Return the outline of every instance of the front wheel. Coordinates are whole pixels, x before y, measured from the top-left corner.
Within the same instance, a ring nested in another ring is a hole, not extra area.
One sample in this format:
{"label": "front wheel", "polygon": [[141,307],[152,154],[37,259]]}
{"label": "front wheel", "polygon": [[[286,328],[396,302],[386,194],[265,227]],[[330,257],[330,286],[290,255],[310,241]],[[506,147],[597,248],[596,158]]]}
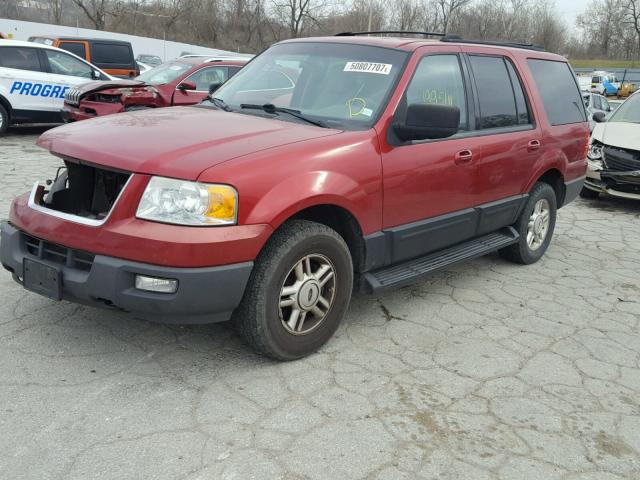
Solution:
{"label": "front wheel", "polygon": [[531,191],[527,202],[515,226],[519,234],[518,242],[499,251],[505,259],[522,264],[531,264],[537,262],[545,253],[551,240],[555,226],[557,206],[555,191],[549,184],[540,182],[536,184]]}
{"label": "front wheel", "polygon": [[240,335],[258,352],[279,360],[292,360],[306,356],[318,349],[332,336],[346,312],[350,301],[353,285],[353,266],[348,246],[339,234],[325,225],[303,220],[295,220],[286,223],[274,235],[257,258],[241,304],[234,313],[233,322]]}

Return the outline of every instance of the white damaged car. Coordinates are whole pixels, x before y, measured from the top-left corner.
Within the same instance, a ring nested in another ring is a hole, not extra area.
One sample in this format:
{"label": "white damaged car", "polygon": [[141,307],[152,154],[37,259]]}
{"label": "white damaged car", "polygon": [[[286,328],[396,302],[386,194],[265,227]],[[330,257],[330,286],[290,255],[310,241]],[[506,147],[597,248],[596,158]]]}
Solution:
{"label": "white damaged car", "polygon": [[597,123],[592,133],[588,154],[588,167],[587,176],[581,194],[582,198],[595,198],[601,193],[605,192],[613,196],[640,200],[640,96],[638,91],[630,97],[616,110],[605,119],[605,112],[597,112],[593,114],[593,120]]}

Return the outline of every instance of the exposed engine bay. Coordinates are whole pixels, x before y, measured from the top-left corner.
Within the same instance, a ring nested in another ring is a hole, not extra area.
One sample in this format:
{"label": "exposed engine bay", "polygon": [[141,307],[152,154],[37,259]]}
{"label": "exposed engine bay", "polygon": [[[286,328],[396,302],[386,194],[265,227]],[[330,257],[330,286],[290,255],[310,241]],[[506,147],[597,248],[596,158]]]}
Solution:
{"label": "exposed engine bay", "polygon": [[106,217],[110,211],[131,174],[101,168],[90,165],[77,163],[65,159],[65,166],[59,169],[54,180],[46,182],[51,185],[47,192],[43,195],[41,206],[62,212],[87,218],[100,220]]}

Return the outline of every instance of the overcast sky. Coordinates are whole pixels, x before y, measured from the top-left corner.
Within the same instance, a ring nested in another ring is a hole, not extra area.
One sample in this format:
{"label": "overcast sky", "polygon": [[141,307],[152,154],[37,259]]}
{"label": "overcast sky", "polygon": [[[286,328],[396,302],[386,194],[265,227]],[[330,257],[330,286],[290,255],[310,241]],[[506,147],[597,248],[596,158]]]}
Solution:
{"label": "overcast sky", "polygon": [[575,22],[576,18],[579,14],[583,13],[590,1],[591,0],[556,0],[556,10],[561,16],[569,28],[575,29]]}

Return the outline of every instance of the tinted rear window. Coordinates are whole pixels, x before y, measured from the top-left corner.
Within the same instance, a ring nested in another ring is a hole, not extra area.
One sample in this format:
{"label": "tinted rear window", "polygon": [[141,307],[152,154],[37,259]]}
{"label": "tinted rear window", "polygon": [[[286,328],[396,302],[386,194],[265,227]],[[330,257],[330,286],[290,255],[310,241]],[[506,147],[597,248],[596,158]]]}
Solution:
{"label": "tinted rear window", "polygon": [[25,47],[4,47],[0,46],[0,66],[16,69],[34,71],[40,71],[41,69],[38,57],[37,49]]}
{"label": "tinted rear window", "polygon": [[546,114],[551,125],[560,125],[584,122],[586,118],[583,102],[573,73],[567,63],[547,60],[528,59],[528,64],[539,92],[542,98]]}
{"label": "tinted rear window", "polygon": [[131,50],[128,45],[101,43],[93,43],[91,46],[91,59],[92,63],[103,64],[122,64],[131,65],[133,62],[133,58]]}

